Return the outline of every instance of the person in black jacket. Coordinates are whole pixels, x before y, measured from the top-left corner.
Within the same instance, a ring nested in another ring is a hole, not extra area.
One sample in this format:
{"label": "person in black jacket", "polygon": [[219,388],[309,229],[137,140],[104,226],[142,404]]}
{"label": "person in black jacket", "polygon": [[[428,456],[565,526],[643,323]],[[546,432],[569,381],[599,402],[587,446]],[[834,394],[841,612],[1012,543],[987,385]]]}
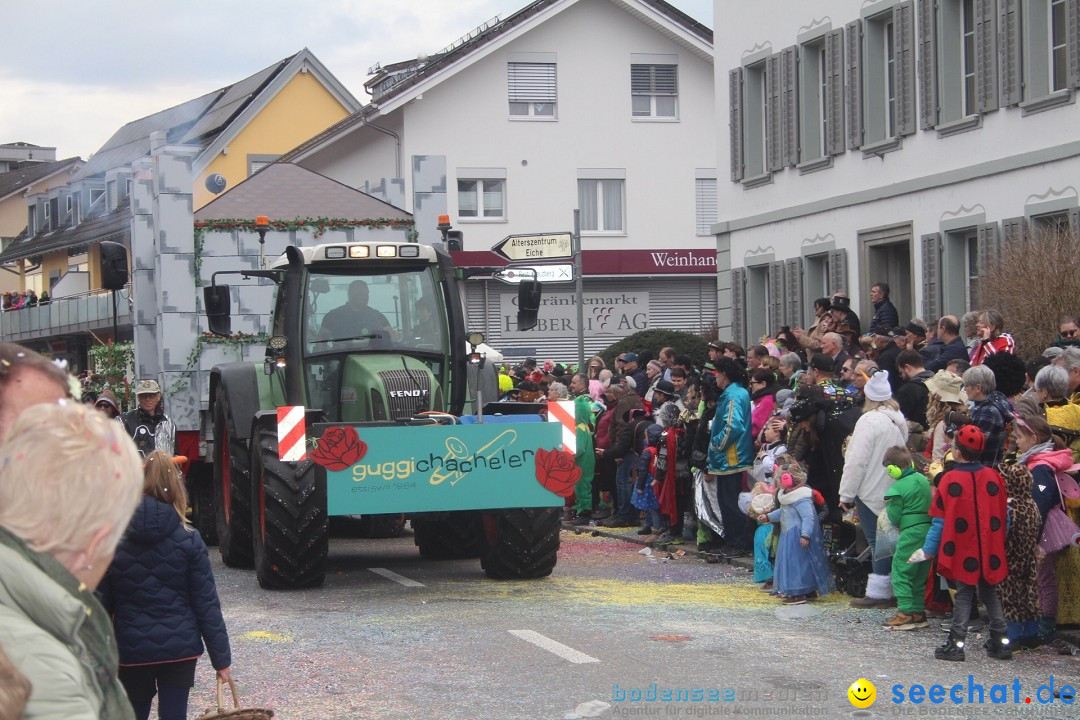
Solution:
{"label": "person in black jacket", "polygon": [[187,499],[183,478],[169,455],[156,450],[147,458],[143,497],[98,591],[104,606],[113,618],[120,658],[119,676],[139,720],[147,720],[153,698],[157,695],[160,720],[186,720],[188,697],[194,682],[196,663],[206,648],[219,678],[227,682],[231,675],[231,650],[206,546],[197,530],[190,527],[185,518]]}
{"label": "person in black jacket", "polygon": [[176,442],[176,434],[175,425],[164,413],[160,386],[154,379],[139,380],[136,386],[137,407],[121,415],[120,419],[129,434],[144,458],[149,456],[154,450],[160,450],[171,456],[175,454]]}
{"label": "person in black jacket", "polygon": [[869,326],[880,325],[891,328],[899,325],[899,316],[896,308],[889,298],[890,288],[888,284],[883,281],[872,286],[870,290],[870,297],[874,310],[874,315]]}

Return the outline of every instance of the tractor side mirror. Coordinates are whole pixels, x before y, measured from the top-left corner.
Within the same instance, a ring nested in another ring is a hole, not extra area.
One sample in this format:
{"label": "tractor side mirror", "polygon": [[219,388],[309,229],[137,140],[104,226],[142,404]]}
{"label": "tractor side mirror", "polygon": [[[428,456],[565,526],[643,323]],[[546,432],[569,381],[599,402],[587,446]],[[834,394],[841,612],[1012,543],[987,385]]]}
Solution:
{"label": "tractor side mirror", "polygon": [[529,330],[536,326],[542,295],[541,284],[535,280],[524,280],[519,283],[518,290],[518,305],[517,330]]}
{"label": "tractor side mirror", "polygon": [[231,336],[231,293],[229,285],[212,285],[204,288],[204,302],[208,324],[211,333],[221,336]]}

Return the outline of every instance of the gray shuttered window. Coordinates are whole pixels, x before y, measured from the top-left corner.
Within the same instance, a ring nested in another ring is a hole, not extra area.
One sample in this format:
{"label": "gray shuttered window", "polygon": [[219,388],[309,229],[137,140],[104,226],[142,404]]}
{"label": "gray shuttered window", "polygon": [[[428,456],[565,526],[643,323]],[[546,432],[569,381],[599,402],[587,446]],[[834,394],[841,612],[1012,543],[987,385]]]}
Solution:
{"label": "gray shuttered window", "polygon": [[835,292],[840,291],[846,292],[850,295],[850,288],[848,288],[847,253],[846,249],[829,250],[828,257],[828,274],[830,287],[828,291],[830,295]]}
{"label": "gray shuttered window", "polygon": [[1065,11],[1067,54],[1067,86],[1073,88],[1080,88],[1080,0],[1066,0]]}
{"label": "gray shuttered window", "polygon": [[934,128],[938,122],[939,111],[938,104],[938,65],[936,0],[919,0],[918,9],[918,42],[919,52],[918,63],[920,87],[920,127],[925,130]]}
{"label": "gray shuttered window", "polygon": [[698,235],[711,235],[711,225],[718,222],[718,195],[717,180],[713,178],[696,178],[695,186],[696,231]]}
{"label": "gray shuttered window", "polygon": [[631,93],[637,95],[658,95],[673,96],[678,94],[677,65],[657,65],[631,64]]}
{"label": "gray shuttered window", "polygon": [[1080,208],[1073,208],[1068,211],[1069,230],[1076,235],[1080,235]]}
{"label": "gray shuttered window", "polygon": [[1000,102],[1003,107],[1019,104],[1023,99],[1023,86],[1021,56],[1021,28],[1022,0],[998,0],[998,50],[1000,81]]}
{"label": "gray shuttered window", "polygon": [[846,41],[846,95],[847,134],[848,146],[852,149],[857,149],[863,145],[863,114],[862,99],[863,95],[862,78],[862,50],[863,20],[857,20],[845,25]]}
{"label": "gray shuttered window", "polygon": [[771,335],[779,331],[780,327],[786,324],[786,305],[785,296],[786,292],[785,273],[785,263],[781,261],[769,263],[769,305],[767,333]]}
{"label": "gray shuttered window", "polygon": [[805,321],[803,314],[803,261],[801,257],[785,259],[786,307],[786,324],[795,327],[802,327]]}
{"label": "gray shuttered window", "polygon": [[825,92],[826,96],[826,144],[825,153],[829,155],[837,155],[845,153],[844,90],[844,30],[838,29],[828,33],[825,37],[825,56],[826,66],[825,70],[826,84]]}
{"label": "gray shuttered window", "polygon": [[766,95],[765,143],[766,155],[766,171],[773,172],[782,170],[784,165],[784,156],[782,144],[783,131],[782,104],[783,99],[782,84],[781,57],[779,53],[775,53],[767,58],[765,70]]}
{"label": "gray shuttered window", "polygon": [[731,178],[732,182],[740,182],[744,176],[744,151],[742,122],[743,122],[742,108],[743,88],[743,69],[739,67],[729,71],[729,101],[730,105],[729,114],[730,144]]}
{"label": "gray shuttered window", "polygon": [[732,340],[745,345],[746,320],[745,313],[745,295],[746,289],[745,268],[732,268],[731,273],[731,299],[732,321]]}
{"label": "gray shuttered window", "polygon": [[980,275],[986,274],[992,263],[997,261],[1000,256],[1002,243],[1007,241],[1008,236],[1015,234],[1016,227],[1022,233],[1024,218],[1014,218],[1002,221],[1000,233],[997,223],[989,223],[978,226],[977,235],[979,266],[978,270]]}
{"label": "gray shuttered window", "polygon": [[975,58],[976,108],[979,113],[986,113],[999,108],[998,52],[998,33],[996,0],[974,0],[975,26]]}
{"label": "gray shuttered window", "polygon": [[783,134],[781,139],[782,149],[782,165],[787,166],[795,166],[799,161],[799,101],[798,88],[799,62],[798,49],[795,45],[781,51],[781,89],[782,93],[781,108],[782,117],[781,121]]}
{"label": "gray shuttered window", "polygon": [[941,314],[941,270],[942,237],[941,233],[933,233],[921,236],[922,253],[922,268],[923,298],[922,317],[929,323],[933,323]]}
{"label": "gray shuttered window", "polygon": [[914,0],[905,0],[893,9],[893,18],[896,35],[895,51],[897,134],[903,136],[913,134],[917,128],[916,112],[915,39]]}

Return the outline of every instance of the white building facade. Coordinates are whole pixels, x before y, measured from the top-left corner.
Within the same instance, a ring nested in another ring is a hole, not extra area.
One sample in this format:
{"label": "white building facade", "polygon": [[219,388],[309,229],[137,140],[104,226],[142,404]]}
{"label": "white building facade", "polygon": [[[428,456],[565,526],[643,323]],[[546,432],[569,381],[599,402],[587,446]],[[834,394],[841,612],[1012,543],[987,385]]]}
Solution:
{"label": "white building facade", "polygon": [[941,315],[974,309],[980,265],[1030,228],[1080,223],[1080,112],[1074,98],[1080,83],[1080,0],[769,0],[741,3],[715,2],[716,90],[718,126],[720,222],[714,226],[718,245],[719,323],[722,335],[748,342],[786,326],[807,326],[815,299],[846,290],[865,325],[874,312],[867,294],[874,283],[888,282],[902,323],[918,316],[932,323]]}
{"label": "white building facade", "polygon": [[[427,58],[386,67],[369,84],[374,100],[350,119],[286,156],[294,162],[412,211],[422,242],[438,243],[437,215],[448,214],[455,229],[464,232],[464,251],[455,255],[457,265],[501,265],[489,249],[508,235],[572,230],[574,208],[581,208],[587,355],[635,331],[653,327],[705,331],[716,319],[715,242],[711,228],[716,219],[716,129],[710,30],[659,0],[540,0]],[[576,356],[577,329],[572,284],[546,286],[537,330],[517,332],[514,287],[479,277],[469,281],[466,300],[470,329],[482,330],[510,358],[534,355],[566,360]]]}

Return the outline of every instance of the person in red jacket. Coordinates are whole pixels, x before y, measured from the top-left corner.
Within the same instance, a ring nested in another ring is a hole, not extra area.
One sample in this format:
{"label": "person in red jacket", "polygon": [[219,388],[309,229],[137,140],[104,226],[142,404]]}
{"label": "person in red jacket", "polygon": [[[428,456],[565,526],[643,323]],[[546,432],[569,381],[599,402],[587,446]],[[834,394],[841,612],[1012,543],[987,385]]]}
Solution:
{"label": "person in red jacket", "polygon": [[908,562],[918,562],[938,553],[938,571],[944,578],[955,581],[956,587],[952,625],[945,644],[934,651],[937,659],[952,661],[965,661],[964,647],[968,624],[976,592],[988,612],[991,638],[985,648],[990,656],[999,659],[1011,659],[1006,623],[997,587],[1007,576],[1005,545],[1007,526],[1007,496],[1004,480],[996,470],[978,462],[986,441],[983,433],[977,426],[969,424],[959,428],[954,439],[954,452],[958,459],[956,465],[942,476],[929,510],[933,523],[923,548],[914,553]]}

